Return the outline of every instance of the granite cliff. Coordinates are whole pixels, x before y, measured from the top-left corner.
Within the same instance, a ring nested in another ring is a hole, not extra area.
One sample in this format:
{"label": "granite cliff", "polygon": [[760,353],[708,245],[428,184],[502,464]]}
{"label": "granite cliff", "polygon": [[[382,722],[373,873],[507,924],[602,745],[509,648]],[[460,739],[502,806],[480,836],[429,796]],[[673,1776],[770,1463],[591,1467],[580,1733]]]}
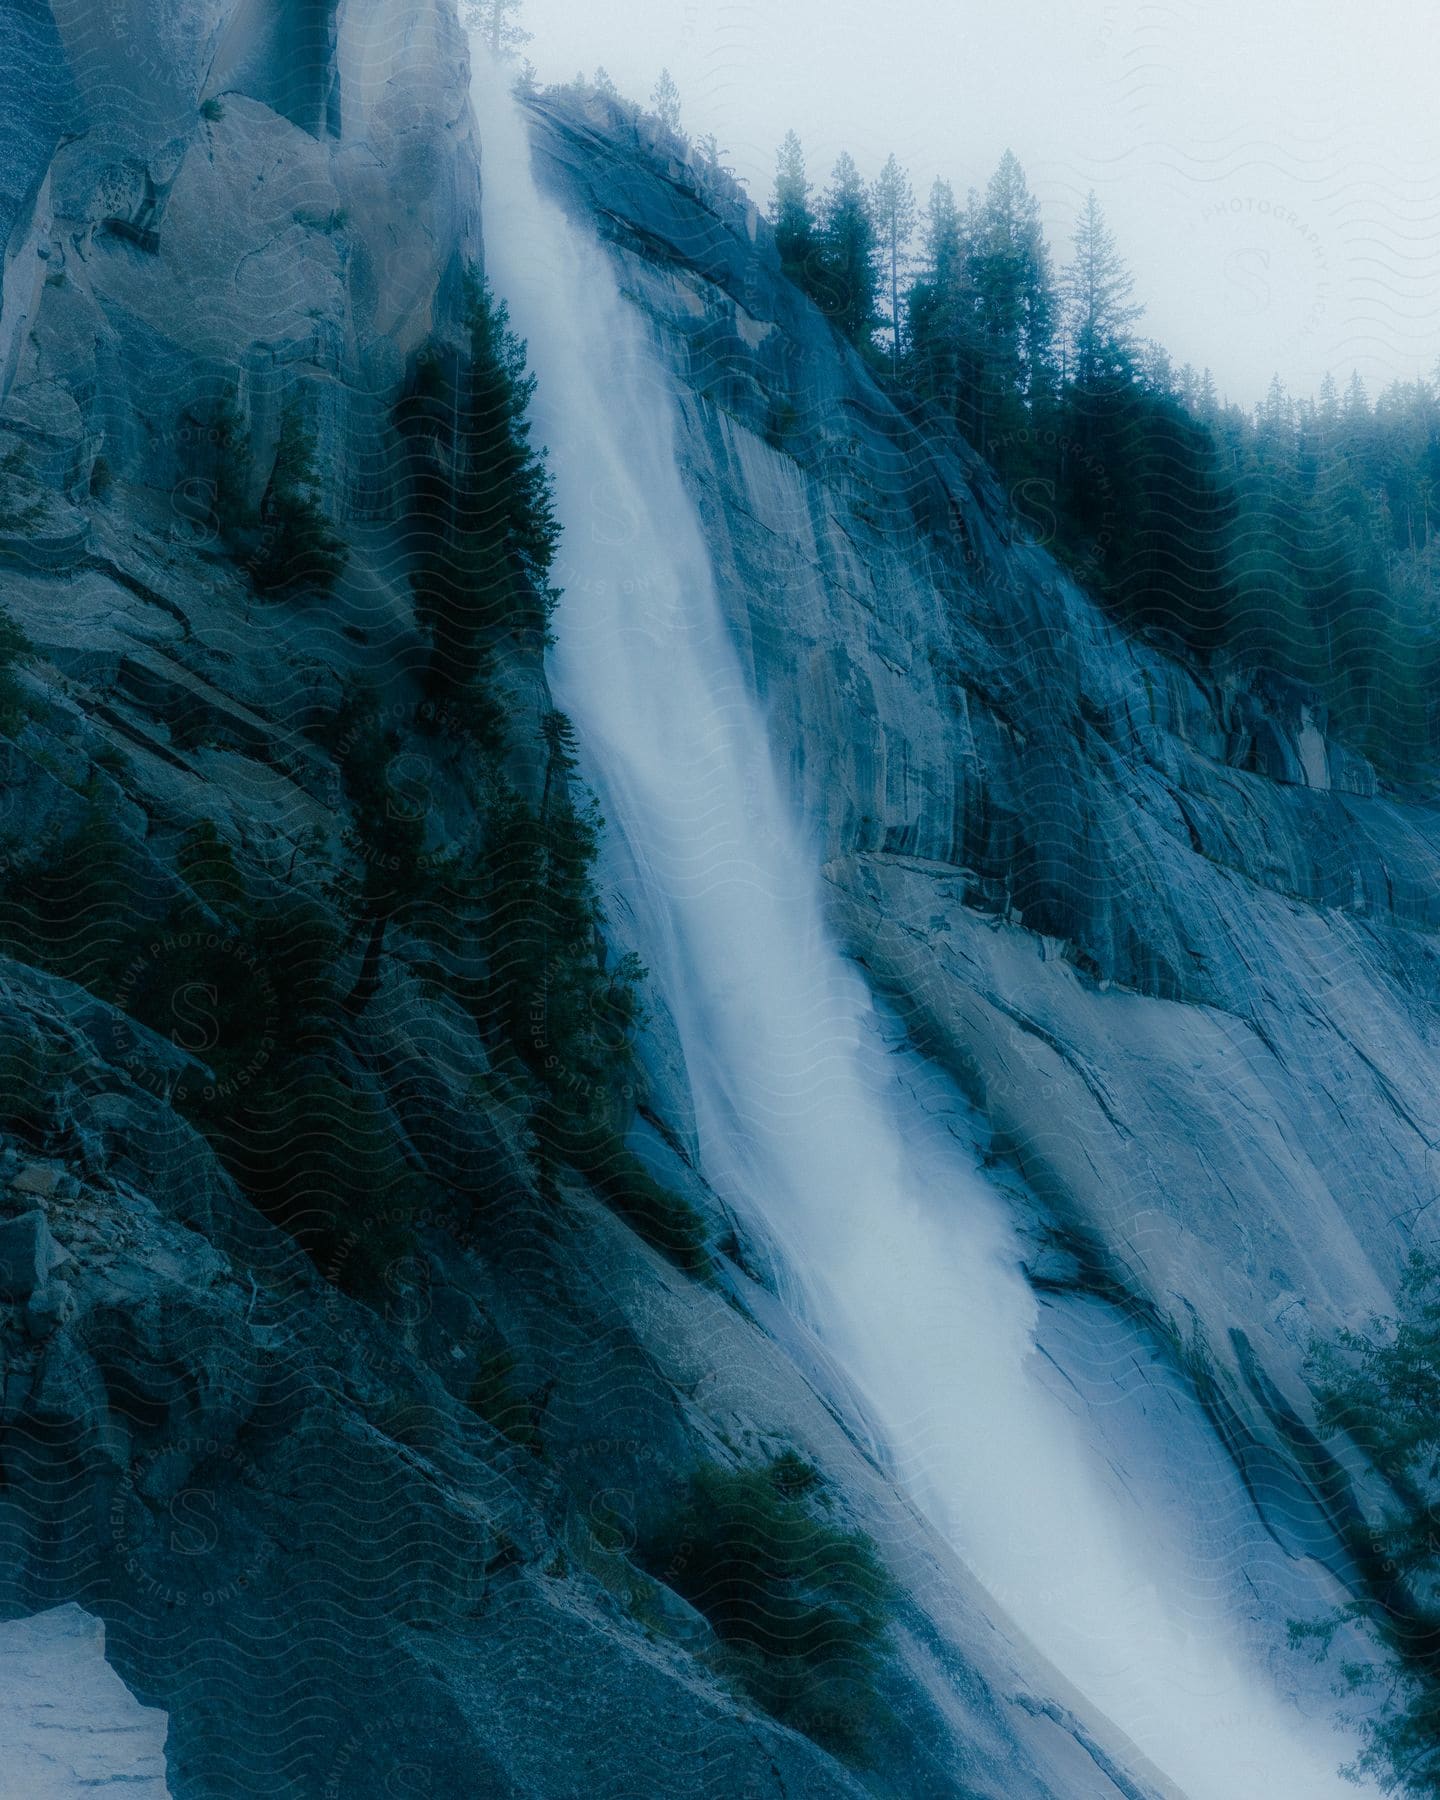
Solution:
{"label": "granite cliff", "polygon": [[[395,507],[395,402],[421,344],[460,325],[466,268],[482,263],[483,140],[451,0],[261,6],[242,0],[157,0],[140,11],[25,0],[4,16],[0,452],[18,451],[0,520],[0,601],[29,641],[1,754],[6,883],[23,883],[69,846],[61,938],[123,937],[135,972],[106,988],[17,953],[0,962],[4,1049],[0,1605],[14,1619],[73,1601],[105,1620],[107,1657],[136,1696],[169,1715],[168,1791],[188,1796],[863,1794],[1107,1800],[1169,1791],[1038,1653],[921,1517],[697,1166],[686,1076],[661,1005],[653,1008],[633,1104],[633,1143],[707,1224],[709,1273],[677,1268],[574,1168],[541,1180],[522,1100],[431,948],[397,927],[372,1001],[324,1014],[325,1056],[421,1197],[364,1291],[345,1278],[346,1236],[308,1255],[236,1183],[184,1100],[214,1078],[212,1038],[143,1025],[126,1011],[184,904],[221,958],[245,956],[194,853],[207,844],[257,905],[298,901],[360,961],[334,890],[350,818],[341,749],[323,728],[357,673],[374,682],[433,846],[471,842],[480,747],[468,720],[416,721],[422,656]],[[1381,787],[1304,691],[1259,675],[1202,669],[1119,631],[1014,520],[976,454],[870,372],[781,274],[766,227],[742,195],[644,123],[598,99],[555,95],[530,107],[543,179],[610,252],[679,392],[682,464],[780,770],[821,851],[833,928],[909,1040],[967,1099],[976,1152],[1014,1208],[1048,1364],[1142,1504],[1167,1456],[1193,1472],[1195,1541],[1220,1565],[1223,1602],[1272,1625],[1364,1587],[1351,1528],[1373,1495],[1314,1431],[1301,1364],[1311,1335],[1382,1304],[1429,1221],[1437,1129],[1435,809]],[[630,1554],[695,1467],[789,1450],[816,1465],[838,1515],[872,1535],[896,1585],[868,1754],[847,1762],[768,1716],[726,1680],[712,1624]],[[216,531],[204,400],[228,382],[246,419],[252,499],[265,488],[289,406],[303,405],[348,563],[327,598],[259,599]],[[540,645],[520,636],[496,648],[517,786],[540,789],[548,696]],[[308,1002],[250,969],[267,1049]]]}

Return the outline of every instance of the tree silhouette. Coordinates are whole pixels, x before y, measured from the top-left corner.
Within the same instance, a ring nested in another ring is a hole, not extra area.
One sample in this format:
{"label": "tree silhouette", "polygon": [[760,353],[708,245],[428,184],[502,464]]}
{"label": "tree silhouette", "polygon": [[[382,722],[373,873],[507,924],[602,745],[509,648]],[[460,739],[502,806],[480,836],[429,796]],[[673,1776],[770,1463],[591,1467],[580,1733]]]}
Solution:
{"label": "tree silhouette", "polygon": [[872,201],[875,227],[881,256],[888,279],[890,312],[892,371],[898,376],[900,365],[902,316],[900,304],[900,286],[901,272],[907,261],[909,245],[917,223],[915,200],[909,181],[893,153],[888,158],[874,187]]}

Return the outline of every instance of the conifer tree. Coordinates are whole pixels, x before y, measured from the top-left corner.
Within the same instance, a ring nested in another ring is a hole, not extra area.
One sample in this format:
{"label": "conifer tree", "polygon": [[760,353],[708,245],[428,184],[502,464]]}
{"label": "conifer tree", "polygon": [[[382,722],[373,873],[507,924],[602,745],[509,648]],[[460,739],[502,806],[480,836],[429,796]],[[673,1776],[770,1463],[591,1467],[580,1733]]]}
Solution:
{"label": "conifer tree", "polygon": [[914,197],[909,181],[893,153],[888,158],[875,185],[872,196],[872,211],[880,256],[888,287],[892,372],[898,375],[901,355],[901,334],[900,281],[917,221]]}
{"label": "conifer tree", "polygon": [[678,136],[681,131],[681,114],[679,89],[667,67],[662,69],[651,98],[651,108],[663,127]]}
{"label": "conifer tree", "polygon": [[808,269],[815,247],[816,222],[810,199],[810,190],[801,143],[796,133],[789,130],[777,154],[777,168],[771,214],[777,249],[787,274],[795,275]]}
{"label": "conifer tree", "polygon": [[1353,450],[1359,453],[1365,442],[1372,418],[1367,386],[1357,369],[1353,372],[1345,393],[1341,409],[1341,424],[1344,441]]}
{"label": "conifer tree", "polygon": [[1317,423],[1323,437],[1332,436],[1338,426],[1340,417],[1340,403],[1338,389],[1332,374],[1328,370],[1321,381],[1317,409]]}
{"label": "conifer tree", "polygon": [[919,270],[908,295],[908,328],[912,354],[912,374],[917,390],[929,398],[953,401],[955,397],[960,296],[964,282],[964,240],[962,219],[951,184],[939,178],[932,187],[929,203],[923,215]]}
{"label": "conifer tree", "polygon": [[332,589],[347,559],[346,548],[325,512],[315,436],[296,407],[288,407],[283,417],[275,461],[259,510],[259,543],[248,564],[253,582],[264,593],[286,593],[305,588],[324,593]]}
{"label": "conifer tree", "polygon": [[876,320],[876,297],[878,282],[876,235],[865,185],[853,158],[846,151],[837,159],[822,205],[820,252],[823,273],[822,306],[853,344],[868,345]]}
{"label": "conifer tree", "polygon": [[464,21],[483,41],[497,60],[509,61],[514,59],[521,46],[531,41],[532,34],[517,22],[523,0],[465,0]]}
{"label": "conifer tree", "polygon": [[975,294],[980,362],[968,426],[981,445],[1010,436],[1027,421],[1031,407],[1047,403],[1054,385],[1055,294],[1049,250],[1044,237],[1038,203],[1030,191],[1018,159],[1007,150],[981,199],[971,203],[970,281]]}
{"label": "conifer tree", "polygon": [[593,84],[595,91],[605,98],[614,101],[620,98],[618,88],[603,65],[596,68],[593,80]]}
{"label": "conifer tree", "polygon": [[1084,395],[1107,392],[1132,380],[1136,371],[1137,349],[1131,328],[1144,309],[1132,302],[1134,281],[1124,263],[1092,189],[1076,227],[1073,259],[1064,277],[1069,382]]}
{"label": "conifer tree", "polygon": [[432,691],[454,700],[473,698],[489,641],[503,630],[542,631],[555,597],[548,578],[560,534],[544,452],[531,443],[528,410],[536,381],[527,369],[525,345],[509,327],[508,313],[475,274],[466,274],[465,349],[430,345],[419,359],[411,392],[400,405],[398,421],[412,454],[413,522],[416,550],[412,573],[418,621],[432,640],[429,681]]}

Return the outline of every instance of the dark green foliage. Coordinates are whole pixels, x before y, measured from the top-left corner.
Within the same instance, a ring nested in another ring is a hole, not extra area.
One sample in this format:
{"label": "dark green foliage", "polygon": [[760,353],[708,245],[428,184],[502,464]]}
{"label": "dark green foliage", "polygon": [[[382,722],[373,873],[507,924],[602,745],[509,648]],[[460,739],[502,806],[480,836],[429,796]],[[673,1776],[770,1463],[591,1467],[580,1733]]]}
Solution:
{"label": "dark green foliage", "polygon": [[116,998],[135,1017],[195,1056],[202,1072],[183,1081],[174,1099],[198,1124],[252,1202],[299,1241],[326,1274],[354,1291],[369,1294],[383,1271],[409,1248],[412,1222],[423,1195],[383,1098],[340,1052],[339,963],[342,946],[325,912],[298,894],[246,897],[231,855],[204,824],[187,835],[180,862],[189,884],[220,914],[224,928],[181,912],[137,944]]}
{"label": "dark green foliage", "polygon": [[802,145],[793,129],[787,135],[777,154],[777,173],[770,213],[777,248],[785,273],[803,284],[815,249],[816,223],[810,199],[810,184],[807,178]]}
{"label": "dark green foliage", "polygon": [[177,871],[189,887],[206,905],[223,914],[238,909],[244,901],[245,889],[230,847],[210,820],[201,820],[186,831],[177,858]]}
{"label": "dark green foliage", "polygon": [[[248,897],[231,852],[207,821],[191,829],[180,848],[178,868],[200,905],[176,898],[163,920],[145,920],[132,895],[143,890],[137,853],[98,807],[22,877],[11,876],[0,909],[5,948],[88,986],[195,1060],[170,1097],[203,1129],[249,1197],[323,1262],[341,1260],[346,1281],[363,1281],[396,1253],[417,1188],[395,1144],[384,1106],[329,1065],[337,1030],[335,971],[340,946],[323,912],[296,895]],[[122,1030],[116,1048],[123,1063],[128,1049]]]}
{"label": "dark green foliage", "polygon": [[325,594],[332,588],[346,562],[346,550],[322,506],[314,435],[305,425],[298,410],[292,407],[284,414],[274,467],[260,504],[258,516],[259,541],[246,562],[255,585],[260,592],[279,595],[304,590]]}
{"label": "dark green foliage", "polygon": [[55,830],[39,844],[11,846],[9,865],[0,884],[0,949],[17,959],[38,964],[107,997],[114,991],[135,942],[153,920],[144,901],[143,860],[136,846],[123,836],[102,806],[92,802],[77,824]]}
{"label": "dark green foliage", "polygon": [[249,428],[233,388],[227,388],[212,405],[189,412],[182,421],[185,434],[199,438],[201,448],[193,461],[209,485],[214,521],[223,541],[260,592],[276,596],[306,591],[328,594],[346,563],[347,551],[324,510],[314,434],[306,427],[298,406],[290,406],[283,415],[275,461],[258,506],[251,504],[253,453]]}
{"label": "dark green foliage", "polygon": [[[0,903],[0,940],[7,952],[48,967],[88,987],[194,1059],[170,1096],[204,1131],[250,1198],[347,1284],[362,1286],[402,1250],[419,1193],[384,1103],[337,1063],[336,965],[340,946],[323,912],[296,895],[248,897],[232,854],[208,821],[191,828],[181,846],[177,865],[195,900],[175,898],[164,919],[147,918],[135,899],[146,888],[140,854],[96,804],[80,824],[7,879]],[[115,1048],[123,1064],[130,1048],[121,1029]],[[150,1061],[142,1055],[134,1064],[142,1079]]]}
{"label": "dark green foliage", "polygon": [[428,808],[393,777],[403,737],[394,725],[383,725],[373,689],[354,683],[324,736],[337,762],[351,813],[343,842],[353,865],[334,885],[333,891],[364,943],[361,966],[348,1002],[352,1012],[360,1013],[378,988],[386,931],[396,917],[415,918],[445,899],[450,858],[429,853],[426,847]]}
{"label": "dark green foliage", "polygon": [[217,122],[224,117],[224,108],[222,103],[217,97],[209,97],[201,104],[200,111],[202,117],[209,122]]}
{"label": "dark green foliage", "polygon": [[1356,1603],[1327,1625],[1292,1627],[1292,1636],[1329,1646],[1345,1619],[1360,1627],[1383,1654],[1383,1667],[1348,1662],[1341,1673],[1350,1690],[1381,1700],[1379,1711],[1361,1718],[1364,1746],[1352,1773],[1376,1781],[1382,1791],[1431,1800],[1440,1795],[1440,1259],[1414,1255],[1401,1289],[1399,1321],[1372,1320],[1364,1332],[1344,1331],[1317,1351],[1313,1362],[1321,1429],[1349,1435],[1388,1483],[1396,1500],[1371,1535],[1370,1563],[1385,1583],[1374,1604]]}
{"label": "dark green foliage", "polygon": [[1277,381],[1253,416],[1220,405],[1209,372],[1173,371],[1162,349],[1136,339],[1132,280],[1092,195],[1079,219],[1061,318],[1037,207],[1016,160],[1007,154],[987,189],[962,211],[947,183],[936,183],[925,218],[919,272],[909,292],[906,373],[920,394],[939,405],[998,468],[1023,526],[1067,563],[1126,627],[1156,630],[1197,657],[1271,669],[1313,690],[1334,726],[1390,774],[1413,779],[1440,749],[1440,556],[1431,524],[1440,464],[1440,393],[1433,382],[1396,383],[1373,410],[1357,377],[1343,399],[1328,379],[1317,403],[1296,406]]}
{"label": "dark green foliage", "polygon": [[[281,997],[254,946],[240,934],[216,930],[200,918],[177,913],[166,924],[132,941],[131,954],[116,985],[114,998],[133,1017],[196,1058],[209,1074],[193,1084],[196,1094],[212,1080],[219,1089],[247,1085],[275,1049],[281,1015]],[[181,1096],[182,1102],[190,1098],[189,1088]]]}
{"label": "dark green foliage", "polygon": [[540,1440],[535,1421],[535,1408],[530,1399],[514,1385],[512,1378],[516,1359],[508,1349],[499,1348],[482,1358],[472,1379],[466,1401],[475,1413],[517,1445],[537,1453],[540,1449]]}
{"label": "dark green foliage", "polygon": [[823,309],[832,290],[826,271],[821,233],[811,195],[801,143],[796,134],[790,130],[777,154],[777,174],[770,215],[775,231],[775,240],[784,273]]}
{"label": "dark green foliage", "polygon": [[1053,496],[1062,522],[1053,547],[1127,625],[1163,629],[1194,650],[1211,651],[1226,643],[1233,622],[1226,563],[1235,508],[1218,451],[1209,435],[1170,397],[1130,385],[1069,394],[1062,416],[1064,428],[1054,458]]}
{"label": "dark green foliage", "polygon": [[917,221],[914,196],[907,177],[892,153],[883,168],[872,193],[872,212],[879,248],[888,317],[892,373],[899,375],[904,321],[900,298],[900,280],[908,262],[909,247]]}
{"label": "dark green foliage", "polygon": [[206,1128],[230,1170],[252,1201],[300,1242],[324,1272],[352,1292],[370,1294],[389,1267],[412,1248],[414,1222],[425,1194],[421,1178],[408,1163],[385,1100],[330,1056],[317,1054],[287,1061],[232,1100]]}
{"label": "dark green foliage", "polygon": [[0,608],[0,734],[13,735],[21,728],[27,713],[24,693],[14,673],[14,664],[32,648],[25,634],[4,610]]}
{"label": "dark green foliage", "polygon": [[857,346],[868,347],[877,321],[877,299],[879,283],[879,248],[869,195],[856,165],[848,153],[841,153],[822,201],[817,253],[809,291],[842,332]]}
{"label": "dark green foliage", "polygon": [[653,1178],[641,1160],[604,1124],[578,1124],[559,1113],[537,1121],[537,1132],[595,1187],[617,1214],[626,1219],[640,1236],[688,1274],[699,1277],[709,1274],[712,1269],[705,1218],[683,1198]]}
{"label": "dark green foliage", "polygon": [[225,390],[211,407],[203,407],[181,418],[184,431],[198,436],[202,449],[195,459],[209,479],[214,521],[223,539],[239,554],[242,540],[254,527],[254,515],[248,497],[252,458],[247,425],[232,387]]}
{"label": "dark green foliage", "polygon": [[1067,379],[1077,394],[1102,397],[1133,383],[1138,359],[1131,328],[1144,309],[1132,303],[1133,280],[1121,259],[1092,190],[1075,232],[1074,257],[1064,281],[1068,359]]}
{"label": "dark green foliage", "polygon": [[919,273],[909,292],[908,311],[911,378],[918,392],[941,403],[947,411],[958,412],[966,368],[964,361],[967,318],[970,306],[968,278],[966,223],[949,182],[936,180],[922,222],[922,244]]}
{"label": "dark green foliage", "polygon": [[490,813],[482,867],[486,944],[490,965],[488,1001],[495,1030],[530,1070],[541,1077],[567,1116],[590,1117],[609,1103],[611,1088],[627,1064],[629,1042],[637,1017],[637,969],[629,958],[607,971],[600,958],[600,910],[591,875],[601,825],[591,806],[573,800],[568,786],[553,781],[548,796],[537,809],[511,789],[502,789]]}
{"label": "dark green foliage", "polygon": [[1007,150],[981,201],[972,199],[967,227],[969,306],[963,334],[967,381],[961,404],[969,435],[986,453],[1003,455],[1014,433],[1021,431],[1043,410],[1053,389],[1057,305],[1050,260],[1037,205],[1018,160]]}
{"label": "dark green foliage", "polygon": [[483,682],[486,642],[503,630],[543,632],[556,597],[548,577],[560,536],[544,454],[532,446],[527,413],[536,383],[526,368],[524,343],[509,329],[507,309],[472,275],[467,280],[464,348],[431,342],[418,358],[407,393],[397,408],[396,422],[407,446],[410,495],[408,519],[417,619],[431,640],[430,686],[450,700]]}
{"label": "dark green foliage", "polygon": [[162,924],[134,934],[107,997],[158,1034],[195,1056],[199,1071],[182,1082],[175,1099],[205,1128],[224,1123],[242,1095],[271,1089],[296,1059],[335,1040],[335,970],[340,944],[323,911],[297,893],[247,897],[231,858],[206,847],[203,826],[192,841],[202,846],[188,859],[190,879],[207,895],[208,913],[180,900]]}
{"label": "dark green foliage", "polygon": [[1427,449],[1440,441],[1440,407],[1427,383],[1387,396],[1393,417],[1421,425],[1425,444],[1408,446],[1409,466],[1378,431],[1374,438],[1324,405],[1295,407],[1277,383],[1253,417],[1219,408],[1190,370],[1173,377],[1162,369],[1143,373],[1103,394],[1068,390],[1062,414],[1074,454],[1057,487],[1075,544],[1095,522],[1086,505],[1084,471],[1094,471],[1109,510],[1108,559],[1097,586],[1126,624],[1162,627],[1190,649],[1276,670],[1315,689],[1340,731],[1389,771],[1408,776],[1440,746],[1440,681],[1428,514]]}
{"label": "dark green foliage", "polygon": [[759,1470],[703,1469],[692,1478],[682,1501],[665,1526],[640,1547],[644,1567],[703,1611],[728,1649],[732,1679],[778,1719],[842,1754],[857,1754],[877,1719],[876,1656],[886,1621],[890,1587],[869,1540],[824,1518],[823,1485],[817,1473],[791,1452]]}

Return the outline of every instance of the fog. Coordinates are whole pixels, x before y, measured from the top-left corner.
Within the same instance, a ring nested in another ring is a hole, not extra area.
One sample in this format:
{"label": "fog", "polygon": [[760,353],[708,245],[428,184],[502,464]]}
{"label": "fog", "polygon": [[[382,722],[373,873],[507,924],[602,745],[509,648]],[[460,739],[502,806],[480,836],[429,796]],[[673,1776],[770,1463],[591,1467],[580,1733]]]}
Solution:
{"label": "fog", "polygon": [[1249,404],[1278,372],[1295,393],[1312,392],[1328,369],[1343,384],[1357,367],[1374,393],[1388,381],[1433,371],[1440,356],[1440,126],[1432,90],[1439,25],[1425,0],[1380,0],[1362,9],[1328,0],[1301,8],[1285,0],[1082,0],[1067,7],[1027,0],[894,0],[886,5],[814,0],[529,0],[530,54],[545,81],[604,65],[627,96],[647,99],[662,64],[674,73],[691,133],[714,133],[758,201],[768,200],[776,144],[789,126],[801,133],[813,179],[824,179],[840,148],[849,148],[869,176],[893,148],[922,198],[941,173],[960,191],[983,183],[1007,145],[1019,156],[1041,201],[1058,263],[1067,260],[1074,210],[1094,186],[1132,268],[1147,311],[1140,330],[1164,343],[1178,362],[1211,367],[1223,393]]}

